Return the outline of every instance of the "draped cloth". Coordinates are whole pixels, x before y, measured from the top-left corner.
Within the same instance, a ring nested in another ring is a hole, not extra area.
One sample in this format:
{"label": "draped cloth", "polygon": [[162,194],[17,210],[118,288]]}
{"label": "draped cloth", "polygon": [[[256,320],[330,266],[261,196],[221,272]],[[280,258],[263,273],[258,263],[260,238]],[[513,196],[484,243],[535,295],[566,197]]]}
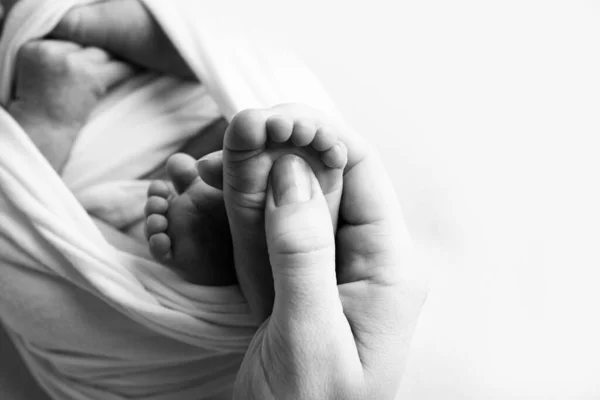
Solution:
{"label": "draped cloth", "polygon": [[[0,107],[0,319],[35,378],[54,399],[214,399],[227,398],[241,358],[255,330],[247,305],[238,287],[208,287],[192,285],[148,256],[143,239],[126,229],[142,221],[145,193],[150,182],[143,178],[156,169],[187,140],[219,117],[229,119],[242,109],[291,102],[304,102],[339,117],[332,102],[312,74],[288,53],[253,39],[236,24],[221,23],[229,18],[222,10],[236,11],[221,1],[219,9],[193,1],[143,0],[145,4],[202,83],[185,82],[172,77],[148,73],[134,77],[111,92],[97,108],[79,136],[61,176],[57,175],[29,138],[5,110]],[[15,73],[15,59],[21,45],[48,34],[71,7],[88,4],[91,0],[21,0],[9,14],[0,43],[0,102],[4,108],[9,101]]]}

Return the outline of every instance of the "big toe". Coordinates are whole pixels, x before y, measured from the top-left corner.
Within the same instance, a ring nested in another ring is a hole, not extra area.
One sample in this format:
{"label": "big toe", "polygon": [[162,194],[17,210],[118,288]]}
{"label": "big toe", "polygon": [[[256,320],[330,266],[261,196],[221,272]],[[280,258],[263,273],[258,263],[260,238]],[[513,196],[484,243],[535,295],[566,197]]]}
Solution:
{"label": "big toe", "polygon": [[226,132],[224,140],[224,148],[231,152],[245,152],[255,150],[262,150],[265,146],[267,137],[265,124],[266,118],[265,114],[261,110],[253,109],[249,109],[238,113],[232,120]]}
{"label": "big toe", "polygon": [[263,205],[264,195],[266,188],[266,179],[272,164],[271,156],[265,150],[267,146],[267,130],[266,126],[267,112],[260,110],[245,110],[236,115],[232,120],[225,134],[223,151],[224,187],[225,192],[234,193],[235,198],[245,203],[245,207],[255,208]]}
{"label": "big toe", "polygon": [[189,155],[182,153],[177,153],[169,158],[166,166],[168,175],[178,193],[181,194],[199,177],[196,165],[196,161]]}
{"label": "big toe", "polygon": [[202,180],[207,184],[212,187],[219,190],[223,190],[223,151],[218,151],[209,154],[201,158],[196,164],[197,171]]}

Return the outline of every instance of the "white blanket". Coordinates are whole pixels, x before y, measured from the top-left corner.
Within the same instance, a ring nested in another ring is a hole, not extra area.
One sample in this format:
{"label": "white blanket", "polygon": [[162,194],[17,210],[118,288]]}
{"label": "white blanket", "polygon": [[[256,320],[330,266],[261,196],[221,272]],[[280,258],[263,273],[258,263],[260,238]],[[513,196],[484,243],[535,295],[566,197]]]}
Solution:
{"label": "white blanket", "polygon": [[[61,178],[57,175],[17,123],[4,110],[0,111],[0,317],[21,354],[43,388],[55,399],[189,399],[226,398],[240,359],[254,331],[246,304],[237,287],[214,288],[193,286],[147,256],[143,242],[138,238],[120,241],[118,229],[132,225],[143,217],[144,197],[149,181],[138,179],[159,167],[181,144],[221,115],[228,119],[244,108],[268,106],[289,101],[305,102],[338,116],[328,96],[308,70],[288,55],[252,41],[238,24],[228,24],[228,15],[205,4],[189,1],[143,0],[200,79],[202,85],[186,83],[173,78],[148,74],[136,77],[117,89],[100,105],[78,139]],[[9,99],[17,51],[25,42],[48,34],[70,7],[93,2],[89,0],[21,0],[10,15],[0,42],[0,102],[4,107]],[[225,7],[222,1],[219,8],[235,14],[235,7]],[[89,214],[104,222],[101,231]],[[107,242],[106,233],[118,240]]]}

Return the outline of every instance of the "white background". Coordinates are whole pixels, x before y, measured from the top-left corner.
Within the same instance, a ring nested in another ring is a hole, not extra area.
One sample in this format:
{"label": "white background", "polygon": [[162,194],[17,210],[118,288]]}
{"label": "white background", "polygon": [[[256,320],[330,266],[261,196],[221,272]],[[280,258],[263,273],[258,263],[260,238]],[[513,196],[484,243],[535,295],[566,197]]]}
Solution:
{"label": "white background", "polygon": [[240,5],[240,14],[256,20],[257,29],[278,32],[317,74],[351,124],[377,144],[395,182],[411,232],[432,258],[431,291],[416,337],[402,392],[408,400],[600,399],[600,32],[600,1],[373,0],[369,1],[313,0],[292,3],[273,0],[257,0]]}

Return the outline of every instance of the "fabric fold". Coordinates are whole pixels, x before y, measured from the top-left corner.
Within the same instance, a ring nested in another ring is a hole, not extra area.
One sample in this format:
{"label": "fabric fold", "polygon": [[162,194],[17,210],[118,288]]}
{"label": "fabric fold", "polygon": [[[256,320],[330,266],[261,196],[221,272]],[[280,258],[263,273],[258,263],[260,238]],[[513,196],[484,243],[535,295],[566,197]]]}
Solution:
{"label": "fabric fold", "polygon": [[[37,381],[55,399],[206,399],[227,398],[241,358],[256,328],[239,287],[196,287],[145,254],[136,254],[107,237],[141,220],[148,181],[143,180],[189,139],[222,115],[229,119],[242,109],[288,102],[303,102],[340,117],[330,99],[310,71],[286,52],[280,52],[227,26],[213,23],[228,17],[202,4],[189,1],[144,0],[148,7],[202,83],[194,84],[170,77],[148,73],[136,76],[109,94],[80,133],[61,178],[56,174],[25,133],[4,109],[0,110],[0,317]],[[9,14],[0,43],[0,104],[8,105],[18,50],[25,42],[47,35],[70,8],[87,4],[92,0],[21,0]],[[94,217],[106,225],[102,231]]]}

